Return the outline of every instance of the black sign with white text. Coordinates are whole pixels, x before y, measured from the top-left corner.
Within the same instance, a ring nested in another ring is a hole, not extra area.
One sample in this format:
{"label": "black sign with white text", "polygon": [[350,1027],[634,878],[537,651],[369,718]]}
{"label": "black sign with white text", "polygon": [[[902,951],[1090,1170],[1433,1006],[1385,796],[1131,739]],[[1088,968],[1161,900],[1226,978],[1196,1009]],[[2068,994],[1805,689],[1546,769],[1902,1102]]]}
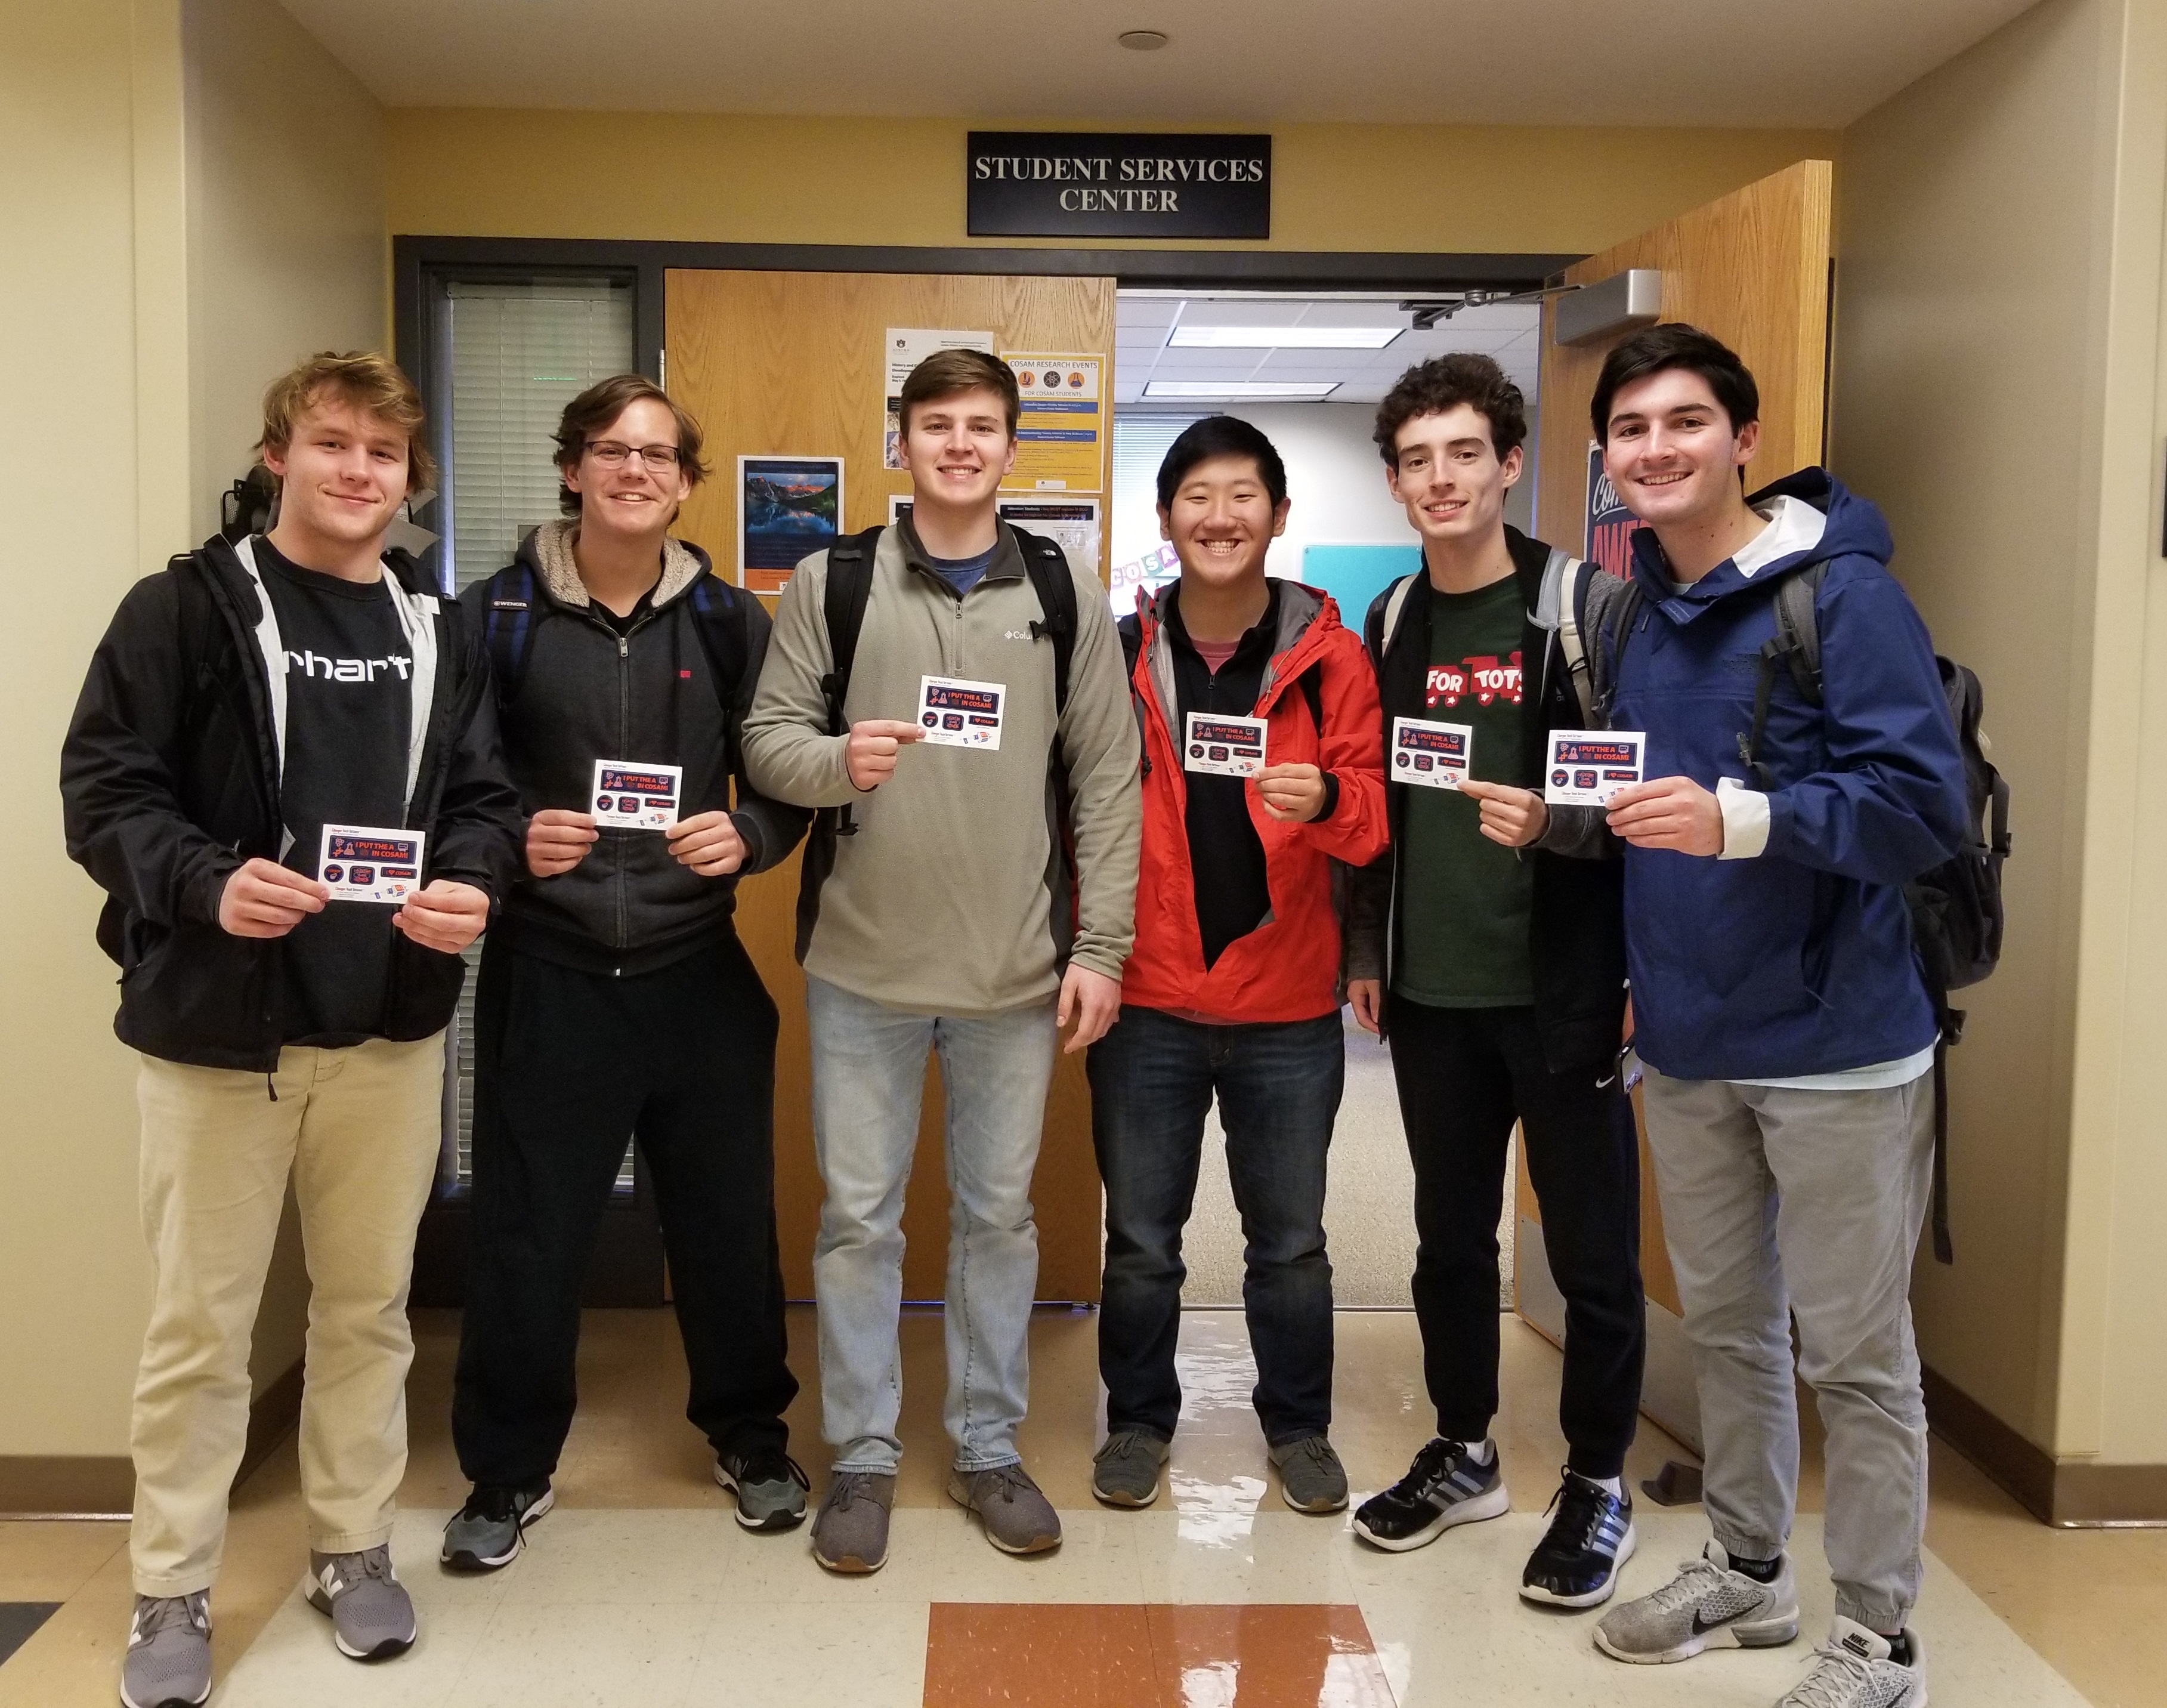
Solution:
{"label": "black sign with white text", "polygon": [[1269,237],[1271,138],[1267,135],[971,132],[967,139],[967,232],[972,236],[1164,237],[1262,239]]}

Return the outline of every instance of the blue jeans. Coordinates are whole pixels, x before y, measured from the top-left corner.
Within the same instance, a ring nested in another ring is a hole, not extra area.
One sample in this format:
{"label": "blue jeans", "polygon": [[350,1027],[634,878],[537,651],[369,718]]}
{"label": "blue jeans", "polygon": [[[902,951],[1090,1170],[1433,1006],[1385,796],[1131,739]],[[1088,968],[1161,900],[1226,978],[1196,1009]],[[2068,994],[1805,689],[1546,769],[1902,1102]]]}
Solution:
{"label": "blue jeans", "polygon": [[1175,1355],[1183,1281],[1182,1233],[1192,1207],[1206,1118],[1216,1093],[1220,1105],[1232,1188],[1246,1238],[1243,1305],[1259,1378],[1253,1396],[1268,1442],[1275,1446],[1328,1430],[1333,1354],[1331,1274],[1322,1220],[1328,1148],[1344,1081],[1344,1047],[1338,1013],[1298,1022],[1208,1026],[1149,1008],[1124,1005],[1116,1025],[1089,1053],[1094,1143],[1107,1199],[1106,1258],[1099,1329],[1099,1360],[1110,1430],[1136,1430],[1171,1440],[1181,1408]]}
{"label": "blue jeans", "polygon": [[825,1190],[813,1265],[819,1318],[824,1437],[835,1451],[835,1470],[893,1473],[902,1449],[895,1430],[902,1398],[898,1327],[904,1242],[900,1223],[917,1139],[927,1051],[939,1051],[946,1100],[946,1160],[951,1212],[945,1305],[948,1383],[943,1414],[959,1470],[978,1470],[1020,1462],[1014,1440],[1028,1400],[1028,1329],[1037,1275],[1037,1239],[1029,1191],[1037,1157],[1056,1042],[1053,1000],[989,1016],[937,1017],[890,1007],[807,976],[815,1150]]}

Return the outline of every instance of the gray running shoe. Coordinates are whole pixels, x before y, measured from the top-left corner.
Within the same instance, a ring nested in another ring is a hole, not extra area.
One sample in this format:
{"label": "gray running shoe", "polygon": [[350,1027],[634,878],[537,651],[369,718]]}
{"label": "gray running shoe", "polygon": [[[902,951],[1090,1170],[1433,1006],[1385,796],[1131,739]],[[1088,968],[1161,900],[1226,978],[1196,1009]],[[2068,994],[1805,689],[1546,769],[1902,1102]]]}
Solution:
{"label": "gray running shoe", "polygon": [[743,1451],[734,1450],[718,1456],[714,1474],[718,1483],[737,1494],[737,1521],[744,1529],[773,1533],[794,1528],[804,1520],[810,1478],[795,1460],[780,1448],[761,1447]]}
{"label": "gray running shoe", "polygon": [[837,1472],[814,1520],[812,1536],[813,1557],[823,1567],[840,1573],[862,1574],[877,1571],[886,1563],[891,1509],[895,1483],[893,1473]]}
{"label": "gray running shoe", "polygon": [[183,1596],[167,1598],[136,1596],[119,1692],[124,1708],[197,1708],[207,1700],[211,1689],[210,1624],[204,1590]]}
{"label": "gray running shoe", "polygon": [[1169,1444],[1143,1430],[1130,1430],[1113,1433],[1094,1456],[1093,1493],[1103,1504],[1129,1509],[1141,1509],[1154,1503],[1158,1492],[1161,1469],[1169,1458]]}
{"label": "gray running shoe", "polygon": [[392,1568],[388,1546],[379,1546],[363,1552],[326,1555],[310,1551],[310,1575],[305,1580],[309,1604],[333,1620],[336,1646],[346,1656],[361,1662],[379,1662],[405,1652],[416,1639],[416,1620],[411,1597]]}
{"label": "gray running shoe", "polygon": [[1923,1649],[1916,1632],[1906,1630],[1903,1638],[1908,1652],[1905,1662],[1894,1660],[1890,1641],[1840,1615],[1835,1619],[1829,1639],[1815,1652],[1814,1666],[1804,1680],[1779,1700],[1776,1708],[1926,1708],[1928,1699],[1923,1668]]}
{"label": "gray running shoe", "polygon": [[476,1485],[464,1507],[447,1525],[440,1555],[441,1564],[454,1571],[477,1573],[495,1570],[509,1563],[523,1548],[523,1531],[554,1508],[554,1493],[546,1483],[539,1489],[514,1489],[498,1485]]}
{"label": "gray running shoe", "polygon": [[1296,1511],[1311,1514],[1325,1514],[1343,1510],[1348,1501],[1348,1483],[1343,1465],[1326,1435],[1319,1435],[1299,1439],[1268,1450],[1270,1461],[1280,1471],[1285,1504]]}
{"label": "gray running shoe", "polygon": [[946,1489],[951,1498],[979,1515],[987,1540],[998,1549],[1015,1556],[1046,1552],[1061,1545],[1062,1531],[1057,1514],[1020,1463],[971,1472],[951,1468]]}
{"label": "gray running shoe", "polygon": [[1797,1637],[1799,1617],[1792,1560],[1785,1554],[1777,1581],[1767,1585],[1730,1568],[1729,1556],[1720,1544],[1710,1540],[1701,1558],[1685,1562],[1674,1579],[1652,1593],[1612,1609],[1597,1626],[1594,1640],[1599,1649],[1614,1658],[1640,1665],[1685,1661],[1710,1647],[1766,1647],[1784,1645]]}

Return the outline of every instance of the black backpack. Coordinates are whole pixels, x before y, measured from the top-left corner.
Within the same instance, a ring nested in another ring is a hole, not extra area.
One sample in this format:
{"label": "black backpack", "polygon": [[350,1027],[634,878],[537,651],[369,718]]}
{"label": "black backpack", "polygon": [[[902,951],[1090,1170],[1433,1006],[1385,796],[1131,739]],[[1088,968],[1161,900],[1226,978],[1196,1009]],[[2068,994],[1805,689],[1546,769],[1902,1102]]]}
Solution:
{"label": "black backpack", "polygon": [[[1948,993],[1984,981],[1999,963],[2005,924],[2001,868],[2011,848],[2009,786],[1986,756],[1980,732],[1984,690],[1972,670],[1937,654],[1941,683],[1959,738],[1966,782],[1966,842],[1956,855],[1905,887],[1922,973],[1940,1024],[1934,1062],[1936,1101],[1931,1231],[1936,1259],[1945,1265],[1954,1261],[1947,1205],[1947,1049],[1961,1042],[1966,1013],[1951,1007]],[[1828,568],[1824,560],[1782,578],[1774,594],[1777,632],[1761,648],[1751,730],[1738,736],[1740,756],[1757,788],[1772,793],[1775,780],[1760,755],[1778,671],[1787,671],[1804,700],[1816,709],[1824,705],[1816,597]],[[1630,580],[1612,613],[1609,694],[1614,694],[1619,657],[1643,596],[1638,581]]]}
{"label": "black backpack", "polygon": [[[823,610],[830,644],[831,669],[820,681],[830,736],[845,735],[850,728],[843,710],[872,581],[875,558],[882,526],[839,538],[829,549]],[[1057,713],[1066,713],[1078,621],[1075,583],[1065,554],[1057,543],[1011,526],[1043,615],[1029,625],[1032,639],[1052,639]],[[835,862],[838,837],[857,833],[850,805],[816,810],[803,856],[797,915],[795,955],[802,963],[818,920],[819,894]],[[1068,819],[1065,769],[1054,765],[1064,840]],[[1064,848],[1064,859],[1073,862],[1073,851]]]}
{"label": "black backpack", "polygon": [[[483,638],[495,676],[500,703],[508,703],[518,694],[531,656],[538,615],[548,609],[538,598],[532,568],[522,560],[494,575],[483,588]],[[707,573],[694,583],[689,597],[695,629],[726,713],[750,656],[749,621],[744,602],[752,597]]]}

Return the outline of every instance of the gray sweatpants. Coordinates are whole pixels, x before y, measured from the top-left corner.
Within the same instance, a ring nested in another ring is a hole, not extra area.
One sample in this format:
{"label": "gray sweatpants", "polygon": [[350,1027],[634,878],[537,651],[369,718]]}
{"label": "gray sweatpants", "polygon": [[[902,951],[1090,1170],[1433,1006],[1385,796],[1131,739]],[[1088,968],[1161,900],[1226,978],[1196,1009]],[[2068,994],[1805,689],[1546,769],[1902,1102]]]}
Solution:
{"label": "gray sweatpants", "polygon": [[1825,1541],[1841,1615],[1885,1632],[1901,1629],[1918,1595],[1926,1510],[1927,1432],[1909,1299],[1911,1263],[1931,1193],[1934,1092],[1931,1073],[1902,1087],[1876,1090],[1802,1090],[1670,1078],[1645,1069],[1645,1115],[1669,1251],[1693,1352],[1705,1450],[1704,1502],[1717,1541],[1743,1557],[1770,1559],[1786,1544],[1794,1520],[1799,1450],[1790,1325],[1798,1324],[1798,1373],[1814,1388],[1826,1433]]}

